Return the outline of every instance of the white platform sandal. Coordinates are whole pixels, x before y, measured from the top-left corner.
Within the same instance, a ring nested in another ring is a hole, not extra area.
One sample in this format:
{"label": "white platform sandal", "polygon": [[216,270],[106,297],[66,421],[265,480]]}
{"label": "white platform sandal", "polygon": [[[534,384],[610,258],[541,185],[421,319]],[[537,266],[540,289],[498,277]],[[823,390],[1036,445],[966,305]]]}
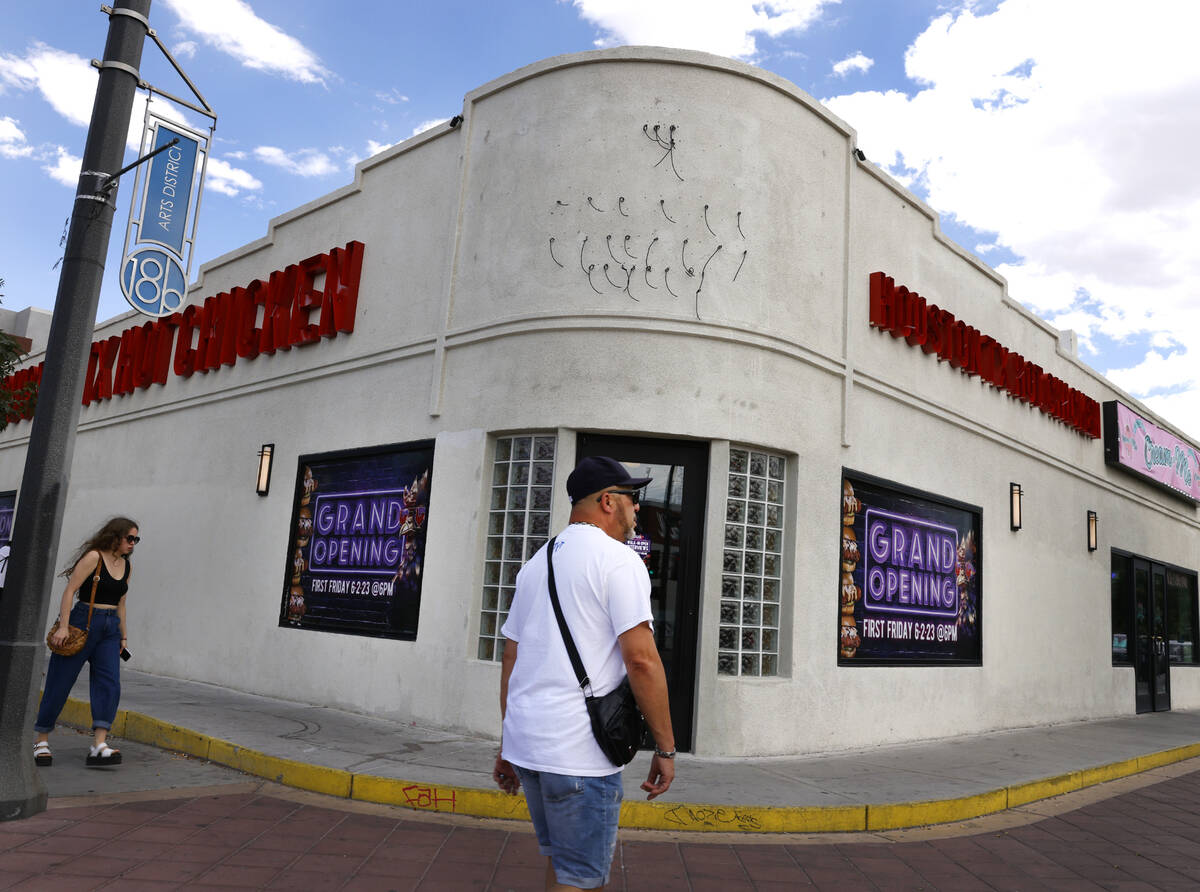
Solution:
{"label": "white platform sandal", "polygon": [[33,746],[35,764],[40,767],[47,767],[52,765],[53,759],[51,749],[47,741],[36,741]]}
{"label": "white platform sandal", "polygon": [[120,751],[112,748],[105,742],[91,747],[85,763],[87,767],[99,767],[119,765],[122,760]]}

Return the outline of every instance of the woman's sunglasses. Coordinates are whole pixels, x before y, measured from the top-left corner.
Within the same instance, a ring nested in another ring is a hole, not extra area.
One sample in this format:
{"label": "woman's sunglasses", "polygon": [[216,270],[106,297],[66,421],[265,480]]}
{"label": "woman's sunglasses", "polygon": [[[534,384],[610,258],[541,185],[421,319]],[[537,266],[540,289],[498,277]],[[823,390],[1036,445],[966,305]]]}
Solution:
{"label": "woman's sunglasses", "polygon": [[127,543],[132,544],[136,544],[140,542],[140,536],[132,535],[126,535],[124,538]]}

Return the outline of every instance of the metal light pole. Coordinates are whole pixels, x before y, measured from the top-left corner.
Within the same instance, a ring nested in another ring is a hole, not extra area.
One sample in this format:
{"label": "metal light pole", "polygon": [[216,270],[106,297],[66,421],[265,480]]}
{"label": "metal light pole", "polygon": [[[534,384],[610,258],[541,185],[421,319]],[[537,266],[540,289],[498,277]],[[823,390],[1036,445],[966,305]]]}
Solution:
{"label": "metal light pole", "polygon": [[99,187],[121,168],[148,22],[150,0],[116,0],[110,13],[109,30],[70,224],[16,514],[4,597],[0,601],[0,821],[29,817],[46,809],[47,792],[34,767],[31,744],[39,690],[48,604],[52,589],[87,364],[115,208],[115,186],[102,193]]}

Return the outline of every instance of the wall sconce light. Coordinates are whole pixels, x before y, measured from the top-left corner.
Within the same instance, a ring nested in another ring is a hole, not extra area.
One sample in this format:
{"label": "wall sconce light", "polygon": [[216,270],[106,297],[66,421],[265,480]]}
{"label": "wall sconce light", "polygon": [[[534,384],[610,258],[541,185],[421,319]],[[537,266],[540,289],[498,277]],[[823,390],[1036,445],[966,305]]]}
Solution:
{"label": "wall sconce light", "polygon": [[274,444],[263,444],[258,454],[259,459],[256,489],[257,494],[261,496],[267,496],[269,490]]}
{"label": "wall sconce light", "polygon": [[1087,547],[1089,552],[1093,552],[1097,550],[1098,546],[1098,516],[1096,512],[1092,510],[1087,510]]}
{"label": "wall sconce light", "polygon": [[1010,527],[1012,531],[1017,531],[1021,529],[1022,525],[1022,499],[1023,491],[1021,487],[1018,483],[1012,482],[1010,485]]}

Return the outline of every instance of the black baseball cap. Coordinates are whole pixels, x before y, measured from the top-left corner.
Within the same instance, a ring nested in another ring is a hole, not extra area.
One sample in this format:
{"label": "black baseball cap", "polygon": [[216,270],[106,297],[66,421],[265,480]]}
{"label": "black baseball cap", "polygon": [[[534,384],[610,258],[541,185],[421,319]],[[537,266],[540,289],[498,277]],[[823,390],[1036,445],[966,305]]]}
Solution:
{"label": "black baseball cap", "polygon": [[614,486],[637,490],[645,486],[654,478],[632,478],[623,464],[609,457],[597,456],[589,456],[581,460],[567,479],[567,492],[571,502],[575,503],[589,494]]}

